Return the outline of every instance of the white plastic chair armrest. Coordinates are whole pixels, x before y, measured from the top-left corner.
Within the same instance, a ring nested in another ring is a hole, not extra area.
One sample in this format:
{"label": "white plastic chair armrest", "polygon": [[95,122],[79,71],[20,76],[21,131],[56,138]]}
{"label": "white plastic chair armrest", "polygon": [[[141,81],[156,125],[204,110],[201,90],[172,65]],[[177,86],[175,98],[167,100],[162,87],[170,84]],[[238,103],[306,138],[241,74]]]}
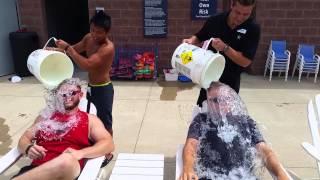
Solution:
{"label": "white plastic chair armrest", "polygon": [[[285,169],[281,164],[281,168],[284,170],[286,175],[288,176],[289,180],[293,180],[292,176],[291,175],[288,171],[289,170]],[[274,176],[274,180],[277,180],[279,178],[275,177]]]}
{"label": "white plastic chair armrest", "polygon": [[320,94],[317,94],[315,97],[316,110],[318,111],[318,116],[320,121],[320,113],[319,115],[320,111]]}
{"label": "white plastic chair armrest", "polygon": [[17,147],[14,148],[10,150],[10,151],[0,158],[0,174],[1,174],[12,165],[20,158],[21,154],[18,149]]}
{"label": "white plastic chair armrest", "polygon": [[176,171],[175,180],[177,180],[180,176],[182,172],[183,166],[183,150],[184,144],[180,144],[177,149],[176,156]]}
{"label": "white plastic chair armrest", "polygon": [[319,124],[316,117],[316,113],[314,107],[311,99],[308,103],[308,120],[309,126],[311,133],[313,141],[313,145],[317,148],[320,148],[320,137],[319,133],[318,124]]}
{"label": "white plastic chair armrest", "polygon": [[289,169],[286,169],[286,171],[290,177],[291,179],[289,180],[301,180],[300,176],[299,178],[297,174]]}
{"label": "white plastic chair armrest", "polygon": [[89,159],[85,164],[85,166],[82,171],[79,177],[78,176],[78,180],[95,180],[97,178],[101,165],[103,162],[105,158],[105,156],[100,156],[100,157]]}
{"label": "white plastic chair armrest", "polygon": [[[95,180],[98,175],[101,165],[102,164],[105,157],[106,156],[102,156],[97,158],[89,159],[85,164],[85,166],[82,171],[78,179],[79,180]],[[22,155],[19,151],[17,147],[14,148],[10,150],[10,151],[0,158],[0,174],[1,174],[16,162]]]}
{"label": "white plastic chair armrest", "polygon": [[[81,98],[79,104],[79,106],[78,106],[80,110],[86,112],[87,108],[87,106],[88,100],[85,98]],[[90,103],[90,112],[88,113],[95,115],[97,114],[97,110],[93,103]]]}
{"label": "white plastic chair armrest", "polygon": [[306,151],[306,152],[318,161],[320,161],[320,151],[315,148],[314,146],[307,142],[303,142],[302,145],[302,146]]}

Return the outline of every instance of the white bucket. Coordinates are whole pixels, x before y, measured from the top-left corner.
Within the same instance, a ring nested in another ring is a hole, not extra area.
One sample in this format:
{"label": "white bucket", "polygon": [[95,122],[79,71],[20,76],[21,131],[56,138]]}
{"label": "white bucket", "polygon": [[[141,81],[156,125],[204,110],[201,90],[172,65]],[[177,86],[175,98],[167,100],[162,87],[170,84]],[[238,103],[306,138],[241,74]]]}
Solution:
{"label": "white bucket", "polygon": [[52,38],[50,38],[46,44],[43,49],[39,49],[32,52],[29,56],[27,61],[27,65],[29,70],[45,87],[50,88],[50,89],[55,87],[56,86],[65,79],[70,78],[72,77],[74,69],[73,64],[69,57],[65,54],[61,52],[55,51],[45,50],[46,46],[48,43]]}
{"label": "white bucket", "polygon": [[[211,51],[202,48],[186,43],[182,43],[182,44],[178,46],[174,52],[173,56],[171,61],[172,67],[177,69],[177,71],[183,74],[189,78],[195,83],[199,84],[203,88],[208,88],[212,81],[218,81],[223,72],[225,65],[225,59],[222,55],[218,53],[214,53]],[[211,39],[208,43],[210,44]]]}

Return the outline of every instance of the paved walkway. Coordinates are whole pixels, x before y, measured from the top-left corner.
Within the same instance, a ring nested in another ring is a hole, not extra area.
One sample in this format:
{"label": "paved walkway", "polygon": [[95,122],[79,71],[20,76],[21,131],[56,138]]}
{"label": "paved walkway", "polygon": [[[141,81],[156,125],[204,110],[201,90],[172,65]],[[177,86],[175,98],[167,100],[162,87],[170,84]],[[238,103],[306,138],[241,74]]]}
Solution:
{"label": "paved walkway", "polygon": [[[191,114],[191,109],[197,98],[199,89],[196,85],[161,81],[151,82],[114,81],[115,94],[114,109],[114,139],[116,146],[116,154],[120,152],[137,153],[165,153],[165,180],[173,180],[175,175],[175,152],[178,144],[184,143]],[[303,179],[319,178],[316,169],[315,161],[303,151],[300,145],[302,141],[311,141],[307,119],[306,105],[310,98],[319,93],[320,83],[313,84],[312,78],[308,80],[304,79],[299,84],[296,79],[285,82],[282,77],[276,77],[270,82],[260,76],[243,75],[242,79],[241,96],[247,105],[250,114],[259,123],[265,138],[276,152],[286,168],[294,172]],[[0,77],[0,155],[4,154],[12,147],[17,145],[18,139],[22,133],[33,121],[44,104],[43,94],[44,90],[37,80],[32,77],[25,78],[22,82],[15,84],[9,82],[7,77]],[[0,179],[7,179],[17,172],[19,168],[29,161],[24,158],[9,169]],[[104,168],[99,179],[108,179],[114,164],[114,159],[111,164]],[[263,179],[271,179],[266,174]],[[81,77],[85,77],[84,73],[79,75]]]}

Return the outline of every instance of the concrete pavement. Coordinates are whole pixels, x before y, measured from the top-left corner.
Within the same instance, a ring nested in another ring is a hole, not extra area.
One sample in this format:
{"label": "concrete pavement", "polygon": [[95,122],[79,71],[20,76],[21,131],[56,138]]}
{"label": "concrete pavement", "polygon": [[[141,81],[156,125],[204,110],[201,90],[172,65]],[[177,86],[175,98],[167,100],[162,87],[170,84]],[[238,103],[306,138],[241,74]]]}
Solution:
{"label": "concrete pavement", "polygon": [[[159,81],[114,81],[115,97],[113,108],[114,124],[114,140],[116,145],[116,156],[119,152],[136,153],[163,153],[165,157],[165,180],[172,180],[175,176],[175,153],[178,145],[184,143],[191,116],[191,110],[197,99],[199,89],[196,85],[173,82]],[[285,83],[283,77],[274,77],[271,82],[260,76],[243,75],[240,94],[246,104],[250,114],[259,124],[265,138],[278,155],[284,166],[298,175],[301,179],[308,179],[319,178],[315,161],[305,153],[300,144],[304,141],[312,142],[307,121],[307,113],[306,108],[308,100],[320,93],[320,87],[319,82],[314,84],[312,77],[308,80],[304,78],[300,84],[296,78]],[[44,90],[37,80],[32,77],[26,77],[22,82],[14,84],[8,81],[8,76],[0,77],[0,155],[5,154],[12,147],[16,146],[19,138],[23,132],[32,122],[44,105]],[[27,159],[23,158],[4,174],[0,175],[0,179],[8,179],[27,163]],[[108,179],[115,161],[115,157],[111,164],[101,170],[100,179]],[[266,172],[263,179],[271,179]],[[78,73],[78,77],[85,77],[84,73]]]}

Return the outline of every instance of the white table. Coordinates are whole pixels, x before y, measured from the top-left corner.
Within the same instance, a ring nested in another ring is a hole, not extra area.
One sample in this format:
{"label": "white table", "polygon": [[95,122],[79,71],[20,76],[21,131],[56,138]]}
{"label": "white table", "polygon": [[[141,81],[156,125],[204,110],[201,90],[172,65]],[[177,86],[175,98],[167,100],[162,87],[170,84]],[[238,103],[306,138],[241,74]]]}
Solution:
{"label": "white table", "polygon": [[164,168],[164,155],[162,154],[143,154],[123,153],[119,153],[116,161],[109,180],[163,180]]}

